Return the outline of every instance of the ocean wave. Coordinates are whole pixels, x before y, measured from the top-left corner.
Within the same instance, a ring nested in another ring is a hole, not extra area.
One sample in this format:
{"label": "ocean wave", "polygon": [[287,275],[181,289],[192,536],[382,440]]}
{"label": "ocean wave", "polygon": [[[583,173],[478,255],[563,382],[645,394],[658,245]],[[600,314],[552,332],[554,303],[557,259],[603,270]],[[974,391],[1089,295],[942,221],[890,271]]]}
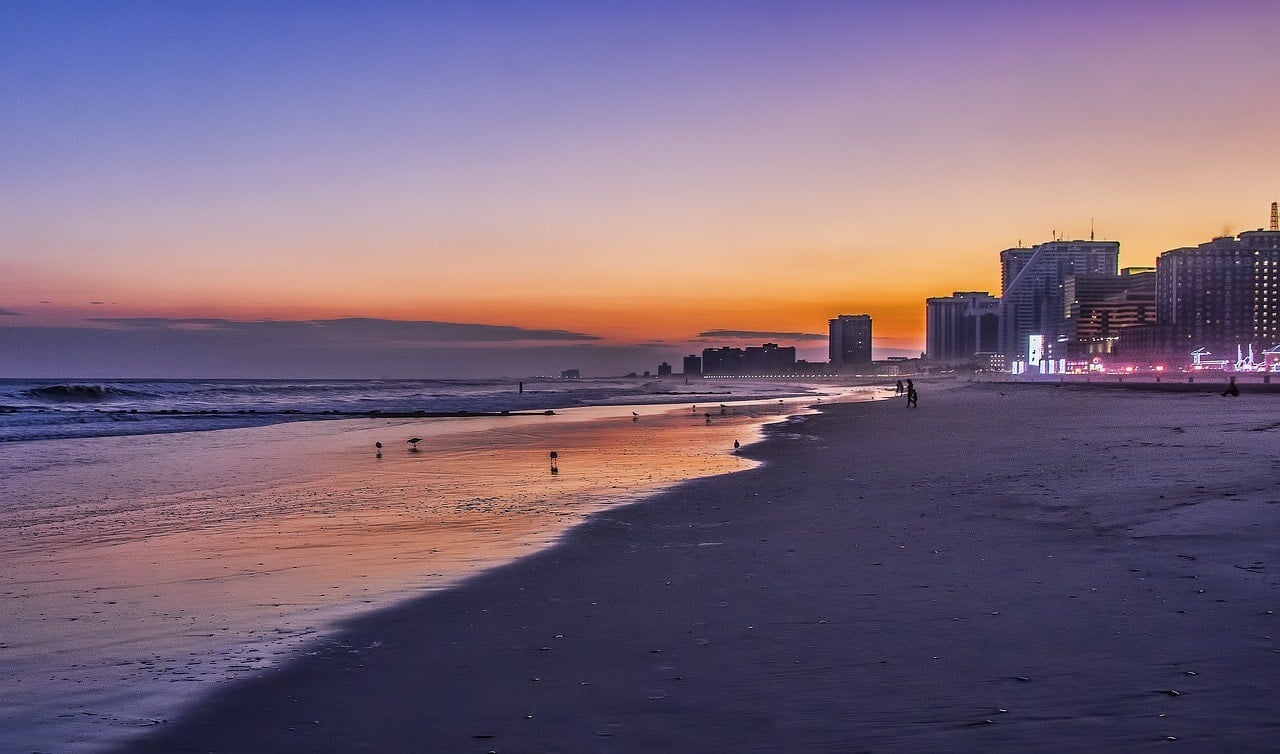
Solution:
{"label": "ocean wave", "polygon": [[150,393],[102,385],[74,384],[58,384],[27,389],[22,394],[27,397],[45,401],[79,403],[92,403],[120,399],[152,397]]}

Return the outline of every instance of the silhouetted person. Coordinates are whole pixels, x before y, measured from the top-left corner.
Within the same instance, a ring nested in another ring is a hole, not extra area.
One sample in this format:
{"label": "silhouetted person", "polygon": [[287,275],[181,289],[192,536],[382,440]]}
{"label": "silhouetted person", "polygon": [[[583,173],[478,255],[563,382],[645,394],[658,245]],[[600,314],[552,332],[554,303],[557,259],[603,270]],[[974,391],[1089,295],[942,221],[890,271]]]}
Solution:
{"label": "silhouetted person", "polygon": [[896,394],[901,395],[904,391],[904,385],[903,381],[899,379],[896,384]]}
{"label": "silhouetted person", "polygon": [[1237,386],[1235,377],[1231,376],[1229,379],[1229,386],[1222,392],[1221,396],[1232,397],[1238,397],[1240,393],[1238,386]]}
{"label": "silhouetted person", "polygon": [[915,387],[908,382],[907,393],[907,399],[906,406],[912,408],[917,407],[918,395]]}

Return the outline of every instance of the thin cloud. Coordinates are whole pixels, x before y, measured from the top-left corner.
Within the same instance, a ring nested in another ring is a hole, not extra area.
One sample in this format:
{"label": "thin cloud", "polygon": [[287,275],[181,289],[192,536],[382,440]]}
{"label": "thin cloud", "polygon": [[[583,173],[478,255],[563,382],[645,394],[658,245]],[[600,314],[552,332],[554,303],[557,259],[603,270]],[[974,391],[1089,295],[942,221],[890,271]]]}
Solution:
{"label": "thin cloud", "polygon": [[431,321],[407,321],[370,318],[348,318],[298,321],[254,320],[247,321],[213,318],[119,317],[94,317],[86,321],[125,330],[195,330],[236,332],[267,336],[304,336],[321,340],[363,340],[371,342],[444,343],[510,343],[526,341],[587,342],[601,340],[600,336],[560,329],[536,329],[513,326]]}
{"label": "thin cloud", "polygon": [[94,323],[116,325],[126,329],[184,329],[194,327],[201,327],[213,329],[222,328],[232,329],[239,323],[232,320],[213,318],[176,318],[154,317],[92,317],[85,320]]}
{"label": "thin cloud", "polygon": [[28,316],[23,313],[11,310],[0,308],[0,316],[15,317],[19,317]]}
{"label": "thin cloud", "polygon": [[701,339],[755,339],[801,341],[809,342],[814,341],[827,341],[829,335],[798,332],[783,332],[769,331],[716,329],[699,333],[697,337]]}

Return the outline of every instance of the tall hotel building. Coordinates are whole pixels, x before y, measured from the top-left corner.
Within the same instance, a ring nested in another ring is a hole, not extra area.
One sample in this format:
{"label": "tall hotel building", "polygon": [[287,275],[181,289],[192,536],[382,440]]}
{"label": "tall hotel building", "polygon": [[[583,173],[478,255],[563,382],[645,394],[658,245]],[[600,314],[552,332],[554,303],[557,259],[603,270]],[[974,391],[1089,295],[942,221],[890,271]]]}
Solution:
{"label": "tall hotel building", "polygon": [[1076,276],[1097,275],[1114,276],[1118,274],[1119,243],[1114,241],[1062,241],[1045,242],[1030,248],[1012,248],[1001,251],[1002,278],[1000,349],[1009,360],[1027,358],[1029,335],[1042,335],[1050,357],[1065,356],[1057,342],[1068,337],[1064,327],[1066,310],[1065,287],[1068,279]]}
{"label": "tall hotel building", "polygon": [[926,299],[926,356],[932,362],[951,365],[977,363],[981,361],[979,354],[993,354],[999,351],[999,334],[1000,300],[986,292],[958,292],[948,297],[934,297]]}
{"label": "tall hotel building", "polygon": [[1157,259],[1156,302],[1157,318],[1165,348],[1171,355],[1182,357],[1204,347],[1221,358],[1234,358],[1238,346],[1246,350],[1251,344],[1259,353],[1280,343],[1280,230],[1258,230],[1242,233],[1237,237],[1219,237],[1195,247],[1181,248],[1166,252]]}
{"label": "tall hotel building", "polygon": [[829,355],[831,368],[838,371],[845,371],[872,366],[872,320],[870,315],[861,315],[841,315],[829,321]]}
{"label": "tall hotel building", "polygon": [[1064,285],[1065,321],[1060,335],[1065,337],[1066,355],[1072,357],[1091,357],[1116,353],[1122,336],[1128,328],[1152,325],[1156,322],[1156,274],[1154,268],[1126,268],[1117,276],[1076,276],[1068,279]]}

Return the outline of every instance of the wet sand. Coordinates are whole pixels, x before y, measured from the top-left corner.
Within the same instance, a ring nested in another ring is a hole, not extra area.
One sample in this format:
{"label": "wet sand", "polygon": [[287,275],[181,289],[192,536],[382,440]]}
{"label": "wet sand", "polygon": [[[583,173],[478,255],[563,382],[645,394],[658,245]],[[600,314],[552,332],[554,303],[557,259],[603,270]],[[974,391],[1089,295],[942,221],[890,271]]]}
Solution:
{"label": "wet sand", "polygon": [[979,385],[923,388],[918,411],[893,403],[839,405],[772,429],[746,453],[767,462],[762,468],[686,483],[632,506],[595,514],[560,545],[442,592],[352,621],[308,657],[233,688],[128,749],[135,751],[1030,751],[1127,750],[1264,751],[1280,742],[1280,540],[1280,492],[1275,451],[1280,405],[1272,396],[1221,397]]}
{"label": "wet sand", "polygon": [[[5,568],[0,577],[0,656],[8,677],[0,685],[0,751],[94,751],[157,723],[219,683],[256,674],[323,636],[343,617],[435,590],[548,545],[585,516],[690,477],[750,468],[755,462],[731,452],[733,439],[754,440],[762,423],[808,405],[810,401],[770,401],[713,408],[711,420],[685,406],[622,406],[570,410],[558,415],[428,420],[344,420],[195,433],[0,445],[0,482],[5,490],[0,529]],[[549,473],[550,449],[558,451],[559,474]],[[416,453],[405,440],[422,437]]]}

